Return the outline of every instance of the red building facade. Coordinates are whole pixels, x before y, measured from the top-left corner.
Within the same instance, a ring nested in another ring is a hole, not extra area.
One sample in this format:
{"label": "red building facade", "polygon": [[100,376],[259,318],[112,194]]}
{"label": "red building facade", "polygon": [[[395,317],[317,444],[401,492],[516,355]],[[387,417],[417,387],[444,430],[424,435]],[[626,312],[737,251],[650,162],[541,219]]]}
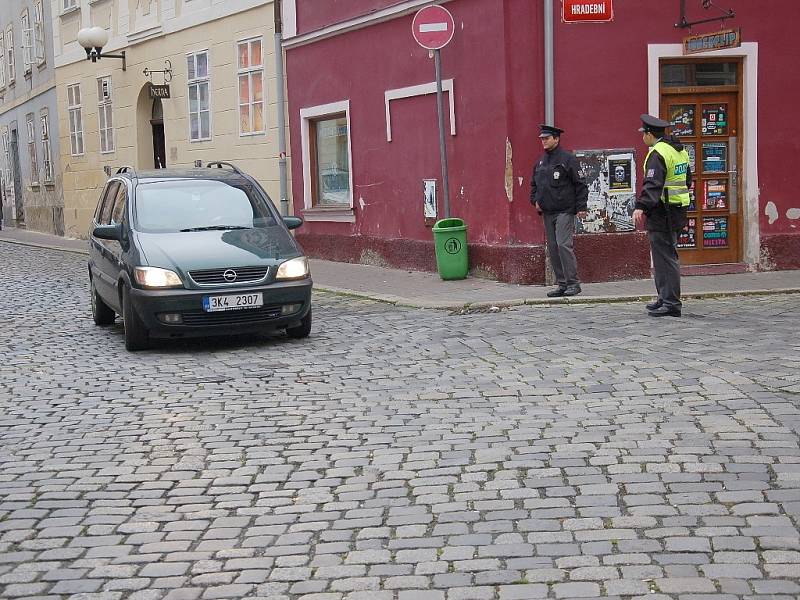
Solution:
{"label": "red building facade", "polygon": [[[564,23],[561,0],[553,0],[554,123],[565,130],[561,144],[578,153],[591,184],[590,216],[579,228],[576,245],[582,280],[597,281],[649,276],[650,258],[645,235],[631,230],[630,213],[646,150],[637,131],[641,112],[672,120],[694,157],[696,177],[691,225],[681,238],[682,263],[727,270],[800,268],[800,195],[788,164],[800,149],[800,127],[792,109],[800,89],[795,47],[785,24],[800,18],[800,4],[793,0],[774,0],[767,6],[747,0],[724,0],[734,18],[680,29],[680,1],[613,0],[613,20],[605,22]],[[420,0],[283,0],[294,212],[307,220],[298,238],[312,257],[435,271],[431,224],[443,214],[434,68],[430,54],[413,40],[411,25],[416,11],[432,2]],[[510,282],[545,283],[547,272],[542,222],[529,203],[531,168],[541,153],[537,125],[545,120],[545,0],[452,0],[437,2],[450,10],[456,23],[454,40],[441,51],[451,215],[467,222],[471,273]],[[740,34],[731,47],[687,54],[683,42],[687,36],[717,32],[721,28]],[[705,10],[699,0],[687,0],[685,18],[691,22],[725,14],[715,6]],[[430,189],[435,188],[437,215],[432,215]]]}

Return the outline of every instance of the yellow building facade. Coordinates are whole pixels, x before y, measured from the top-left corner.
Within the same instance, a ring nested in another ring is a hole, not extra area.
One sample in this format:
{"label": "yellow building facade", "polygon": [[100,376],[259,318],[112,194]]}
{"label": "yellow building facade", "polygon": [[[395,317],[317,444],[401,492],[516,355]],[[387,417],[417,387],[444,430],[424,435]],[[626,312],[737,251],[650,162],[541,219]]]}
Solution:
{"label": "yellow building facade", "polygon": [[[229,160],[258,180],[280,207],[278,112],[273,2],[258,0],[53,0],[53,32],[56,68],[56,82],[64,198],[64,235],[84,238],[107,174],[124,165],[141,170],[162,167],[191,167],[196,161]],[[110,37],[96,63],[86,59],[86,51],[77,43],[79,30],[89,27],[102,27]],[[121,55],[124,51],[125,60],[114,58],[102,55]]]}

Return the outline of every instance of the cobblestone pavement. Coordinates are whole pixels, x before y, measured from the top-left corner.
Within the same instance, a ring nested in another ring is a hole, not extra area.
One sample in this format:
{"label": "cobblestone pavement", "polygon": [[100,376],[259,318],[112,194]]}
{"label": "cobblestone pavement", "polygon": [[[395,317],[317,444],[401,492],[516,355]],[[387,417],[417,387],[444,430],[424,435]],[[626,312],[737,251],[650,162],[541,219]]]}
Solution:
{"label": "cobblestone pavement", "polygon": [[521,308],[463,315],[396,307],[331,295],[317,295],[313,336],[304,342],[272,337],[169,344],[145,353],[125,353],[120,322],[110,329],[95,328],[90,317],[84,256],[0,243],[0,597],[86,600],[256,598],[291,600],[417,600],[631,598],[663,600],[797,599],[800,595],[800,347],[800,295],[690,302],[682,319],[646,319],[640,305],[626,304]]}

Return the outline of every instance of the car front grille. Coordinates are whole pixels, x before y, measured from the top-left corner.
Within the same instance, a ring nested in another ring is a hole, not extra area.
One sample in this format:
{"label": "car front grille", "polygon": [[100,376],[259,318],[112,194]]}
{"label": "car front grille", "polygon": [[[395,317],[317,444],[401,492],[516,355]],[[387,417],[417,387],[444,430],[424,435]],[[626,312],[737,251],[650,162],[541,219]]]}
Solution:
{"label": "car front grille", "polygon": [[232,325],[255,323],[254,324],[275,319],[281,316],[282,306],[266,306],[261,308],[210,312],[200,310],[196,311],[186,311],[182,313],[183,325],[195,326]]}
{"label": "car front grille", "polygon": [[190,271],[189,274],[191,278],[196,284],[201,286],[222,285],[233,285],[245,283],[253,283],[265,280],[269,271],[269,267],[259,266],[253,267],[236,267]]}

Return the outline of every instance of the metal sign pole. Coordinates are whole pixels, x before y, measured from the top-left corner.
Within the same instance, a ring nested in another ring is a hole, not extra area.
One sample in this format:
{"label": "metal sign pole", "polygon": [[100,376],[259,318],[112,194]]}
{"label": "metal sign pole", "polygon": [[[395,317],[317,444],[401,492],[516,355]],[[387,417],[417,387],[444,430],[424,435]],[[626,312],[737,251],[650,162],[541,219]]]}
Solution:
{"label": "metal sign pole", "polygon": [[445,139],[444,116],[440,51],[436,49],[434,53],[436,78],[437,102],[440,154],[442,173],[442,188],[444,204],[444,218],[450,218],[449,190],[448,169]]}

